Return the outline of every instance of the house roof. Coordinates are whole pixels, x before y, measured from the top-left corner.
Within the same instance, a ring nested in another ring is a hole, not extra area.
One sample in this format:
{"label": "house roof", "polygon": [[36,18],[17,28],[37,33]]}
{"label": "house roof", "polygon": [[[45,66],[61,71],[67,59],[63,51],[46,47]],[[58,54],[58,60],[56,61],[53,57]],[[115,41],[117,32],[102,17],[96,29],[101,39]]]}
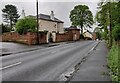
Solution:
{"label": "house roof", "polygon": [[65,28],[66,31],[72,30],[76,30],[80,31],[80,29],[74,28]]}
{"label": "house roof", "polygon": [[65,30],[76,30],[80,31],[80,29],[78,29],[78,28],[74,26],[70,26],[69,28],[65,28]]}
{"label": "house roof", "polygon": [[53,21],[50,17],[50,15],[40,14],[38,16],[39,19],[50,21],[61,23],[65,23],[63,21],[59,20],[59,19],[54,17],[54,19]]}
{"label": "house roof", "polygon": [[87,33],[87,32],[91,34],[93,33],[88,30],[83,33],[83,34]]}
{"label": "house roof", "polygon": [[[63,21],[59,20],[59,19],[54,17],[54,19],[53,21],[50,17],[50,15],[40,14],[38,15],[38,19],[46,20],[49,21],[61,23],[65,23]],[[36,19],[36,16],[28,15],[31,17],[35,17]]]}

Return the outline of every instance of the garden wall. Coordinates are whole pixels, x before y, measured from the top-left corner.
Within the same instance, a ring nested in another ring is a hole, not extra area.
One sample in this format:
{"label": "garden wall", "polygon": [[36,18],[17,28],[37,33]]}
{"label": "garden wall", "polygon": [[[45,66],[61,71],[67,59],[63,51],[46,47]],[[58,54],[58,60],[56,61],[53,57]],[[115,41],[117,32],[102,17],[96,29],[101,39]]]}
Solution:
{"label": "garden wall", "polygon": [[[5,41],[17,42],[24,43],[30,45],[38,44],[37,43],[37,33],[29,32],[25,33],[27,34],[21,35],[19,33],[15,32],[6,32],[8,33],[3,33],[2,38],[1,42],[2,41],[7,42]],[[46,34],[42,34],[44,33],[40,34],[39,32],[39,44],[46,43],[47,43],[46,38]]]}

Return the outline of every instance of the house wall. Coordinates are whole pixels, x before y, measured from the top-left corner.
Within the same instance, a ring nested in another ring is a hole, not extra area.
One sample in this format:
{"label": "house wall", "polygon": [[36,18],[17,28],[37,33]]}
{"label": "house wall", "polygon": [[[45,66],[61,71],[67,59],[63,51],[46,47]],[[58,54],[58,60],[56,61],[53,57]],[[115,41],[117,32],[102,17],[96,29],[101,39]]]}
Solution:
{"label": "house wall", "polygon": [[58,29],[59,34],[60,33],[64,33],[64,30],[63,23],[57,23],[58,27],[57,26]]}
{"label": "house wall", "polygon": [[92,39],[92,34],[88,33],[90,32],[87,32],[83,33],[84,37],[88,37]]}
{"label": "house wall", "polygon": [[63,24],[64,23],[60,23],[49,21],[43,20],[39,20],[39,31],[43,31],[46,30],[50,32],[54,32],[53,31],[57,32],[64,33]]}
{"label": "house wall", "polygon": [[92,34],[92,39],[95,40],[97,39],[96,33],[94,31]]}

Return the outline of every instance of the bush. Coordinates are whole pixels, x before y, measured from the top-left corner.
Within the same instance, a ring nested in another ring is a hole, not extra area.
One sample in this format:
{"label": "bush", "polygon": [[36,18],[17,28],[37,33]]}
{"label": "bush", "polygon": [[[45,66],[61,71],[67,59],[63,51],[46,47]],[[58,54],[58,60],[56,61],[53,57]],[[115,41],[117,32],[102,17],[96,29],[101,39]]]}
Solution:
{"label": "bush", "polygon": [[[108,65],[111,71],[112,81],[113,81],[120,83],[120,77],[119,70],[118,70],[120,67],[120,63],[119,65],[120,57],[119,59],[120,55],[119,56],[120,52],[120,47],[114,43],[109,53],[108,60]],[[119,81],[119,82],[118,82],[118,81]]]}
{"label": "bush", "polygon": [[29,31],[34,32],[36,31],[36,20],[34,18],[30,17],[26,17],[23,19],[18,20],[18,22],[16,24],[16,31],[21,34],[24,34]]}
{"label": "bush", "polygon": [[10,32],[11,29],[9,29],[11,28],[6,25],[1,24],[0,27],[0,34],[7,32]]}
{"label": "bush", "polygon": [[112,35],[115,41],[116,40],[120,40],[120,24],[117,24],[114,28],[113,26]]}

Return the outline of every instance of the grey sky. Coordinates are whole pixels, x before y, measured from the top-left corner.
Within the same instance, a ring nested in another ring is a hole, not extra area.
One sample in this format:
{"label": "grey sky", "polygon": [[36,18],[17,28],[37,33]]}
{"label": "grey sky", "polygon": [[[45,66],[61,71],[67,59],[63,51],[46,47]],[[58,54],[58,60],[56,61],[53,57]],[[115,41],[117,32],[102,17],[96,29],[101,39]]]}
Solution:
{"label": "grey sky", "polygon": [[[49,0],[49,3],[48,0],[43,0],[45,1],[41,0],[38,0],[40,1],[39,4],[39,13],[47,14],[49,15],[51,10],[53,10],[55,14],[55,17],[59,18],[60,20],[64,21],[64,26],[70,26],[71,24],[69,19],[69,15],[70,11],[75,7],[73,6],[80,4],[84,4],[88,6],[89,6],[89,7],[95,17],[95,15],[97,10],[96,6],[97,8],[97,4],[98,0],[91,0],[93,1],[85,0],[76,0],[72,1],[74,0],[68,0],[70,1],[66,0],[62,1],[64,0],[56,0],[58,1],[53,0]],[[0,10],[2,10],[6,4],[12,4],[16,6],[18,8],[19,14],[21,14],[21,10],[24,9],[27,16],[28,15],[36,15],[36,5],[35,0],[28,1],[26,0],[26,2],[22,1],[23,0],[18,0],[17,2],[14,0],[12,0],[10,3],[9,0],[4,0],[4,2],[3,0],[1,4],[0,2]],[[2,21],[2,12],[0,12],[0,24]]]}

